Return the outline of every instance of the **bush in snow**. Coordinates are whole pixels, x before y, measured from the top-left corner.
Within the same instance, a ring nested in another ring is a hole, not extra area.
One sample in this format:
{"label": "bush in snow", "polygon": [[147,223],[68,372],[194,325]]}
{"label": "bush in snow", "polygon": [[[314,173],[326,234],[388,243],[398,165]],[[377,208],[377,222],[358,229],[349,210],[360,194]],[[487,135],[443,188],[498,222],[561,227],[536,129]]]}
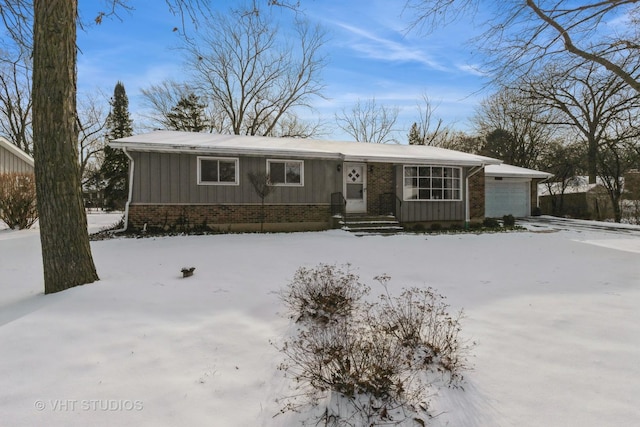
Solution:
{"label": "bush in snow", "polygon": [[35,178],[33,174],[23,173],[4,173],[0,175],[0,218],[12,229],[21,229],[30,228],[37,221],[38,217],[36,201]]}
{"label": "bush in snow", "polygon": [[[461,381],[469,348],[458,341],[461,314],[450,316],[442,297],[432,289],[411,288],[403,290],[399,296],[393,298],[388,291],[389,276],[376,277],[386,290],[377,302],[369,303],[362,300],[369,294],[369,288],[359,283],[357,276],[334,266],[321,265],[314,269],[299,269],[289,287],[281,293],[281,298],[294,313],[293,317],[298,319],[295,332],[282,343],[280,350],[286,358],[280,366],[286,376],[295,380],[295,387],[300,391],[293,397],[285,398],[282,411],[299,411],[305,408],[311,411],[308,421],[314,424],[341,426],[380,425],[423,424],[428,420],[427,401],[434,388]],[[342,308],[337,310],[326,306],[327,301],[337,301]],[[309,305],[309,296],[323,303]]]}
{"label": "bush in snow", "polygon": [[296,272],[293,279],[287,288],[280,292],[280,298],[289,309],[293,318],[297,321],[311,320],[317,323],[325,323],[329,321],[350,316],[356,305],[369,291],[367,287],[360,283],[357,276],[349,272],[349,266],[341,268],[331,265],[321,264],[314,268],[299,268]]}

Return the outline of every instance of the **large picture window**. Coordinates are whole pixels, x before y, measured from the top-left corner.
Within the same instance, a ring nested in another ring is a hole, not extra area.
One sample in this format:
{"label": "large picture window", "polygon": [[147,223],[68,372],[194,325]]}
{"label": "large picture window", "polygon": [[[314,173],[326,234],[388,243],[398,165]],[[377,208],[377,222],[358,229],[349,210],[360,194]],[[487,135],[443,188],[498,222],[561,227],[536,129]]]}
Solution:
{"label": "large picture window", "polygon": [[238,185],[238,158],[226,158],[198,157],[198,184],[207,185]]}
{"label": "large picture window", "polygon": [[404,200],[438,200],[457,201],[461,200],[461,169],[457,167],[431,166],[404,166],[404,178],[403,195]]}
{"label": "large picture window", "polygon": [[267,173],[268,173],[271,185],[290,186],[303,186],[304,166],[304,161],[286,160],[267,160]]}

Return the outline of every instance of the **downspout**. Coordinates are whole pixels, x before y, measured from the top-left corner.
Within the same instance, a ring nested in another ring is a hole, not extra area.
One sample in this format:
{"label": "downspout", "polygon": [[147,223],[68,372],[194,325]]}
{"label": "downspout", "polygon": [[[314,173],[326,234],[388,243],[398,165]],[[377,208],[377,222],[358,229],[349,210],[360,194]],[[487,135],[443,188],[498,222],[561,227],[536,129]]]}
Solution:
{"label": "downspout", "polygon": [[119,229],[113,230],[112,229],[111,233],[118,233],[125,232],[128,226],[129,206],[132,200],[133,190],[134,168],[134,161],[133,159],[125,147],[123,147],[122,150],[129,160],[129,182],[128,197],[127,201],[125,205],[124,222],[123,227]]}
{"label": "downspout", "polygon": [[470,173],[468,173],[465,179],[465,228],[469,228],[470,222],[470,200],[469,183],[469,179],[479,172],[483,170],[486,165],[483,163],[476,168],[470,169]]}

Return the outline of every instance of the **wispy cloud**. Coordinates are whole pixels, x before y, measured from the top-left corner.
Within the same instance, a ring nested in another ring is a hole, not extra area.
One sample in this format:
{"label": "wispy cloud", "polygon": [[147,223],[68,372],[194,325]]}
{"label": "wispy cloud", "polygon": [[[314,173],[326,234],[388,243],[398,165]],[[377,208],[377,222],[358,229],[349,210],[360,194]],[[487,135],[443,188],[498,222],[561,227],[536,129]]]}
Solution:
{"label": "wispy cloud", "polygon": [[[338,21],[334,21],[333,24],[346,31],[353,36],[353,40],[349,41],[348,47],[357,51],[364,56],[372,59],[388,61],[413,62],[420,63],[432,69],[442,71],[447,71],[446,67],[442,65],[421,48],[413,45],[405,38],[403,43],[379,36],[370,31]],[[402,38],[402,36],[398,34],[398,38]]]}
{"label": "wispy cloud", "polygon": [[475,64],[459,64],[461,65],[457,65],[457,69],[465,73],[481,77],[486,77],[487,75],[486,73],[482,71],[479,65]]}

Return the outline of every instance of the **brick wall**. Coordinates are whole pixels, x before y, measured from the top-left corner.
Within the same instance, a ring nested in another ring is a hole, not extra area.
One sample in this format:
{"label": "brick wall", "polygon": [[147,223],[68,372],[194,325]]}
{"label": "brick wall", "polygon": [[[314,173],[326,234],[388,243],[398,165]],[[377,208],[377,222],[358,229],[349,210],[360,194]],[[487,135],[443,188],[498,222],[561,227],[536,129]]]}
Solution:
{"label": "brick wall", "polygon": [[483,219],[485,214],[485,182],[484,171],[482,171],[477,173],[469,179],[469,190],[470,196],[469,200],[470,206],[470,218],[473,220]]}
{"label": "brick wall", "polygon": [[382,212],[381,200],[380,196],[385,193],[395,193],[394,178],[394,167],[392,164],[380,163],[370,163],[366,166],[368,167],[367,184],[367,210],[369,214],[386,214],[390,212]]}
{"label": "brick wall", "polygon": [[[261,205],[130,205],[129,210],[129,228],[133,230],[141,230],[146,223],[147,230],[177,231],[192,230],[229,230],[247,231],[259,229],[261,220]],[[264,205],[264,218],[265,230],[311,230],[329,228],[330,210],[330,205]]]}

